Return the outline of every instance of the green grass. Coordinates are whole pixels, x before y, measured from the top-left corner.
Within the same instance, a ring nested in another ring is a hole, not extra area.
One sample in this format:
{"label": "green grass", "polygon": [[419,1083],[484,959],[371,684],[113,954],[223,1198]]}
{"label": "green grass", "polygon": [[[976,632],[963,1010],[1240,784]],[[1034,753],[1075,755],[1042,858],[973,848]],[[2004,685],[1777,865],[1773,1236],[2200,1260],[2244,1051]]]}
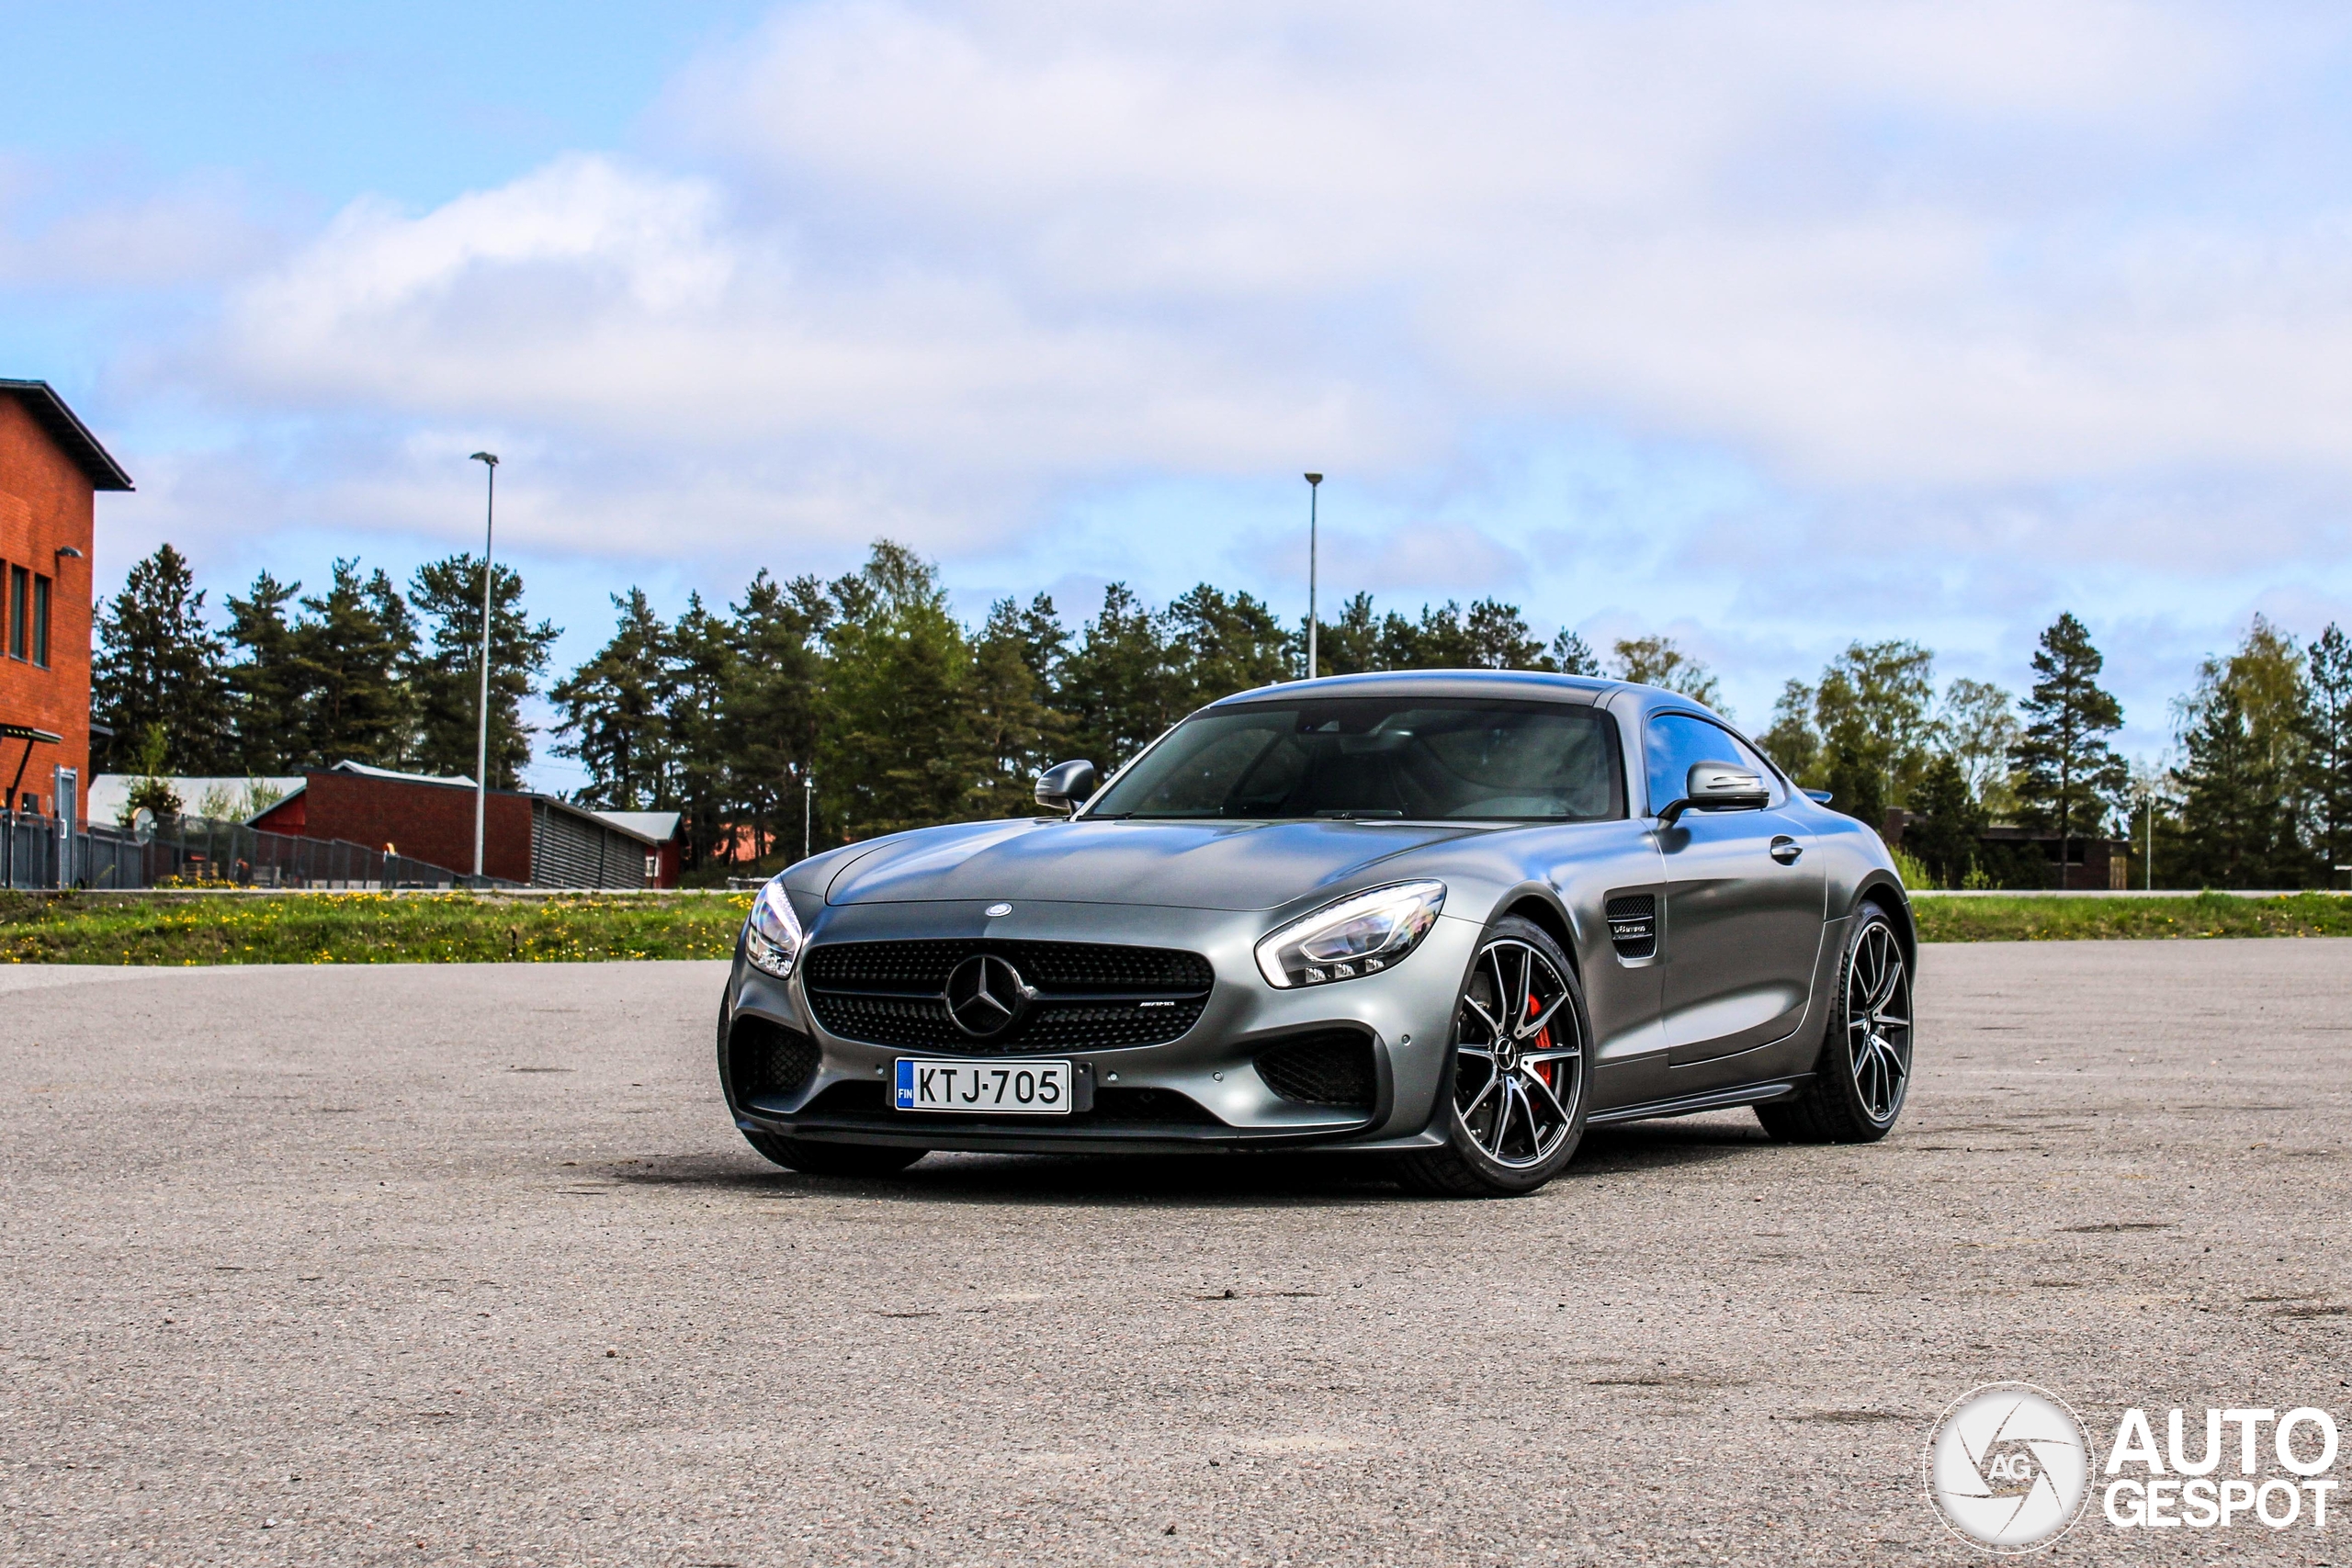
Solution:
{"label": "green grass", "polygon": [[308,963],[584,962],[727,957],[749,907],[752,895],[668,897],[593,895],[511,897],[465,893],[390,896],[372,893],[85,895],[0,893],[0,962],[119,964],[197,964]]}
{"label": "green grass", "polygon": [[[107,896],[0,893],[0,962],[130,964],[492,962],[588,962],[727,957],[752,896],[561,896],[514,897],[463,893],[231,895],[194,893]],[[1922,938],[1931,942],[2326,936],[2352,936],[2352,898],[2313,894],[2258,900],[2208,894],[2151,898],[1922,896],[1913,904]]]}
{"label": "green grass", "polygon": [[1917,897],[1912,904],[1922,941],[1952,942],[2352,936],[2352,898],[2318,893],[2256,899],[2208,893],[2168,897]]}

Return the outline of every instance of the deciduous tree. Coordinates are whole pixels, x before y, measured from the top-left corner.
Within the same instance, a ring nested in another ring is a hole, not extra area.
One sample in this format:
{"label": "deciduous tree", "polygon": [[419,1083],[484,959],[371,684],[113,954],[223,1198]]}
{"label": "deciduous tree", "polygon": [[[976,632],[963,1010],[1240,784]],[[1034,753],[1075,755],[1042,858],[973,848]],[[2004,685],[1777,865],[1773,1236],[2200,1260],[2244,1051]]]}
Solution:
{"label": "deciduous tree", "polygon": [[1661,635],[1617,639],[1613,647],[1616,678],[1677,692],[1730,718],[1732,711],[1722,702],[1719,682],[1704,662],[1682,649],[1672,637]]}

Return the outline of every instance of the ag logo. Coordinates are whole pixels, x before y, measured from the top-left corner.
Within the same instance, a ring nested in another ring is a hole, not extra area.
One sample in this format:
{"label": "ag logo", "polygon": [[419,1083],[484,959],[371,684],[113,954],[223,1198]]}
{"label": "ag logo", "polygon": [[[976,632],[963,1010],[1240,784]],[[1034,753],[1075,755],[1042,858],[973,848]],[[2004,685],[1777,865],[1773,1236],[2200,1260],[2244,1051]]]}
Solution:
{"label": "ag logo", "polygon": [[1983,1386],[1962,1397],[1943,1414],[1929,1439],[1924,1460],[1928,1497],[1950,1527],[1973,1543],[1996,1552],[2013,1553],[2035,1551],[2054,1541],[2079,1517],[2087,1493],[2088,1441],[2080,1422],[2061,1400],[2034,1385],[2008,1382]]}

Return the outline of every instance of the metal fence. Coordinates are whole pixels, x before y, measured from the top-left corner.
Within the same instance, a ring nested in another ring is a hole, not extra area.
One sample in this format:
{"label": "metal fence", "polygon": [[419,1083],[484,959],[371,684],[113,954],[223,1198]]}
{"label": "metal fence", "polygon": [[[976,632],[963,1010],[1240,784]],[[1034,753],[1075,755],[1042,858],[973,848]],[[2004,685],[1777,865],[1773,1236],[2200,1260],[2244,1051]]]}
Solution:
{"label": "metal fence", "polygon": [[27,813],[0,812],[0,886],[21,889],[143,888],[171,884],[322,889],[446,888],[492,884],[425,862],[343,840],[321,840],[263,831],[237,823],[186,816],[158,826],[148,838],[95,823],[85,827]]}

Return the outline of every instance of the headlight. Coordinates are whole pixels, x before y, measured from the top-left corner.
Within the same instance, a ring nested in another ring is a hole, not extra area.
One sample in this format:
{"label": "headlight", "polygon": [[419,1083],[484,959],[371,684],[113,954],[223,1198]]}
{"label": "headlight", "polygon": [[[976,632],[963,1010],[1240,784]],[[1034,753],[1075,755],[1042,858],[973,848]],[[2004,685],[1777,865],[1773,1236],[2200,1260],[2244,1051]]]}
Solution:
{"label": "headlight", "polygon": [[756,897],[747,922],[744,944],[746,957],[753,966],[780,979],[790,976],[805,936],[779,876],[766,883]]}
{"label": "headlight", "polygon": [[1256,963],[1269,984],[1281,989],[1326,983],[1380,972],[1406,956],[1432,925],[1446,896],[1443,883],[1431,881],[1395,885],[1355,895],[1287,925],[1263,939],[1255,949]]}

